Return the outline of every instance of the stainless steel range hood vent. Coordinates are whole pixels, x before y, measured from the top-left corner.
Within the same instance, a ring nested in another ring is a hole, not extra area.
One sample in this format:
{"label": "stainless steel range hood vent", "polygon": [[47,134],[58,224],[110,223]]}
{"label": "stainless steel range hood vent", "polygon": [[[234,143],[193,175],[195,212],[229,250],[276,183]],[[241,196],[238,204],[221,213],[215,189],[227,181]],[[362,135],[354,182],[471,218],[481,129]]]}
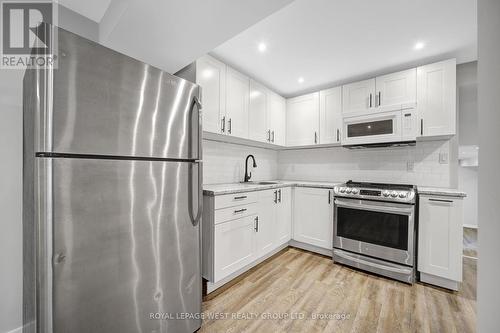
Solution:
{"label": "stainless steel range hood vent", "polygon": [[401,142],[397,142],[377,143],[369,144],[347,145],[342,146],[345,148],[354,150],[355,149],[360,149],[381,148],[388,148],[403,147],[414,146],[416,145],[416,141],[402,141]]}

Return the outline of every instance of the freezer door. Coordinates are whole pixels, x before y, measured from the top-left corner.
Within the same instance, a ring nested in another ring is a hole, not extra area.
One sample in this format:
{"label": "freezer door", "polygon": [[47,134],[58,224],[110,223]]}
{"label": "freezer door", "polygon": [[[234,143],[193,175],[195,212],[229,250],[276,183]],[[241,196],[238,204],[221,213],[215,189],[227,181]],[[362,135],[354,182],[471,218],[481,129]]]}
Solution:
{"label": "freezer door", "polygon": [[[82,159],[48,159],[42,159],[40,170],[45,170],[52,184],[45,191],[52,201],[47,206],[51,212],[41,211],[42,215],[50,218],[40,224],[45,231],[52,230],[46,239],[52,238],[53,248],[39,253],[50,253],[49,271],[46,276],[52,275],[52,285],[45,286],[52,292],[47,293],[52,300],[41,299],[42,313],[51,313],[52,322],[45,325],[55,333],[80,332],[106,333],[193,332],[200,327],[201,297],[200,247],[198,187],[201,164],[193,163]],[[43,304],[52,304],[48,311],[43,311]]]}
{"label": "freezer door", "polygon": [[200,159],[199,144],[201,129],[200,114],[200,87],[194,84],[73,34],[59,28],[59,56],[58,69],[39,72],[37,76],[39,93],[34,102],[39,104],[38,125],[38,152],[66,153],[98,155],[133,156],[179,159]]}

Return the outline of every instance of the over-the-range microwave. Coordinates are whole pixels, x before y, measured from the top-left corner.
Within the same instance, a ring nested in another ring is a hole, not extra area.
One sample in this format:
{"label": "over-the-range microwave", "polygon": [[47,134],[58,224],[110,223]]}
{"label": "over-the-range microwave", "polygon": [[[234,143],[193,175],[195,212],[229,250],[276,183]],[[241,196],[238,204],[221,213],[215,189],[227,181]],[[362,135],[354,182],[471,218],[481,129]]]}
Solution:
{"label": "over-the-range microwave", "polygon": [[353,148],[372,145],[374,146],[386,144],[415,144],[417,128],[417,122],[416,107],[410,108],[379,112],[353,116],[347,116],[343,117],[343,136],[342,145],[348,147],[354,147]]}

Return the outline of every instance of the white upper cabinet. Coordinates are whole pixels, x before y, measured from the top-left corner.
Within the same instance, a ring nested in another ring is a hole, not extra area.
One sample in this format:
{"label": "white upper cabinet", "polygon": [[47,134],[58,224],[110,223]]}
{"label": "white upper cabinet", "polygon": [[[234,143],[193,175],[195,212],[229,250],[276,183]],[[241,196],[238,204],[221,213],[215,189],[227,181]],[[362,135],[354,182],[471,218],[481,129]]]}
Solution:
{"label": "white upper cabinet", "polygon": [[209,56],[204,56],[196,61],[196,83],[202,87],[202,106],[203,130],[215,133],[222,133],[222,128],[221,119],[226,113],[225,109],[226,69],[226,65],[215,59]]}
{"label": "white upper cabinet", "polygon": [[343,96],[342,100],[343,102],[343,107],[342,111],[344,114],[353,113],[358,113],[367,112],[375,107],[375,78],[367,80],[356,82],[342,86]]}
{"label": "white upper cabinet", "polygon": [[391,105],[400,107],[405,104],[412,104],[416,103],[416,78],[417,76],[415,68],[407,70],[376,77],[376,84],[375,107],[385,110],[390,110]]}
{"label": "white upper cabinet", "polygon": [[341,138],[342,118],[342,91],[341,87],[337,87],[331,89],[320,91],[320,136],[319,143],[322,144],[339,143]]}
{"label": "white upper cabinet", "polygon": [[249,78],[229,67],[227,67],[226,74],[226,115],[225,119],[226,134],[242,138],[248,138],[248,118],[249,96]]}
{"label": "white upper cabinet", "polygon": [[295,188],[294,205],[294,224],[293,239],[297,241],[327,249],[333,249],[333,209],[332,190],[326,189],[298,187]]}
{"label": "white upper cabinet", "polygon": [[286,143],[286,100],[282,97],[277,94],[271,92],[268,96],[268,109],[267,116],[268,130],[266,138],[268,142],[278,145],[284,146]]}
{"label": "white upper cabinet", "polygon": [[268,134],[269,129],[267,125],[268,101],[269,98],[267,89],[263,86],[253,80],[250,80],[249,105],[249,114],[248,118],[249,126],[249,133],[248,138],[254,140],[264,142],[268,141],[269,133]]}
{"label": "white upper cabinet", "polygon": [[313,145],[319,143],[319,92],[314,93],[292,98],[287,100],[287,114],[286,118],[287,128],[286,130],[287,146],[296,146]]}
{"label": "white upper cabinet", "polygon": [[450,136],[456,134],[456,67],[456,60],[452,59],[419,67],[417,69],[417,105],[420,124],[420,130],[418,134],[423,137],[440,136]]}

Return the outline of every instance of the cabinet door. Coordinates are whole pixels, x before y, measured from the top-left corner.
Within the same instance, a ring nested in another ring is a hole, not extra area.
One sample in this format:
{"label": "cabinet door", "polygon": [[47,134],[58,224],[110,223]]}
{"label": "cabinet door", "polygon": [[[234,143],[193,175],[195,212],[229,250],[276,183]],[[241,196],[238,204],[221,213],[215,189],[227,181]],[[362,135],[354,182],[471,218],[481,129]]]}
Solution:
{"label": "cabinet door", "polygon": [[264,142],[268,141],[269,136],[268,135],[269,127],[267,122],[268,92],[266,88],[254,81],[250,79],[249,107],[248,115],[249,131],[248,138],[254,140]]}
{"label": "cabinet door", "polygon": [[286,115],[287,127],[286,134],[288,146],[296,146],[313,145],[319,143],[319,92],[292,98],[287,100],[287,117]]}
{"label": "cabinet door", "polygon": [[361,112],[365,112],[369,111],[375,107],[375,79],[370,79],[362,81],[349,84],[342,86],[342,96],[343,94],[342,103],[342,111],[344,114]]}
{"label": "cabinet door", "polygon": [[324,248],[329,249],[333,248],[332,240],[333,236],[333,206],[331,198],[331,189],[306,188],[298,187],[295,188],[294,203],[294,240]]}
{"label": "cabinet door", "polygon": [[342,123],[342,104],[341,87],[337,87],[331,89],[320,91],[320,139],[319,141],[321,144],[336,143],[340,142]]}
{"label": "cabinet door", "polygon": [[222,118],[225,114],[225,99],[226,65],[209,56],[204,56],[196,61],[196,83],[202,87],[202,106],[203,130],[206,131],[216,133],[221,133],[222,128],[221,123]]}
{"label": "cabinet door", "polygon": [[259,193],[258,217],[258,221],[256,233],[257,237],[257,255],[260,257],[265,255],[274,249],[275,219],[275,214],[277,198],[277,190],[267,190]]}
{"label": "cabinet door", "polygon": [[269,128],[271,132],[269,136],[270,142],[279,145],[284,146],[286,143],[286,100],[282,97],[274,93],[270,93],[268,100],[269,101],[268,114],[268,120]]}
{"label": "cabinet door", "polygon": [[292,192],[290,187],[286,187],[278,190],[278,202],[276,208],[276,215],[275,219],[276,223],[275,234],[275,247],[277,247],[288,242],[291,238],[292,215],[292,198],[291,194]]}
{"label": "cabinet door", "polygon": [[255,230],[256,224],[256,215],[253,215],[219,224],[215,225],[214,242],[215,247],[214,260],[215,272],[214,283],[217,282],[240,269],[249,264],[257,258],[256,249],[256,234]]}
{"label": "cabinet door", "polygon": [[403,104],[416,103],[416,68],[407,70],[398,72],[382,76],[376,78],[376,94],[375,103],[376,107],[381,107],[385,110],[391,106],[399,106]]}
{"label": "cabinet door", "polygon": [[227,67],[226,76],[226,130],[227,134],[242,138],[248,138],[248,117],[249,95],[249,78],[229,67]]}
{"label": "cabinet door", "polygon": [[425,273],[456,281],[462,281],[462,244],[463,240],[462,213],[462,200],[443,197],[420,196],[419,223],[418,270]]}
{"label": "cabinet door", "polygon": [[417,68],[417,103],[420,125],[420,136],[425,137],[449,135],[454,135],[456,131],[456,60],[454,59],[427,65]]}

